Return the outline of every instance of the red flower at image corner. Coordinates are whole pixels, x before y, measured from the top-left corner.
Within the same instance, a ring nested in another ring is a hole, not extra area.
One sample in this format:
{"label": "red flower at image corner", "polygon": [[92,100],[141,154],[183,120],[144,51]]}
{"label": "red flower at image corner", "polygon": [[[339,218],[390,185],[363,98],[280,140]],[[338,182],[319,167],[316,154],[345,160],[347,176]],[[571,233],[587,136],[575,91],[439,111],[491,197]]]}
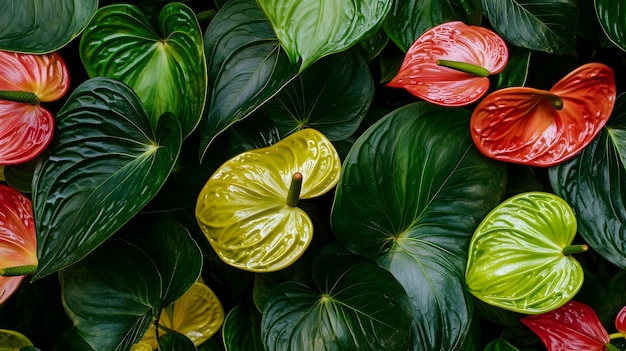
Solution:
{"label": "red flower at image corner", "polygon": [[588,63],[571,72],[554,85],[549,91],[525,87],[515,87],[500,89],[486,96],[474,109],[470,123],[470,131],[475,144],[482,153],[491,158],[502,161],[544,167],[555,165],[572,157],[590,143],[601,130],[611,115],[616,98],[616,89],[614,73],[610,67],[599,63]]}
{"label": "red flower at image corner", "polygon": [[52,138],[54,127],[54,118],[51,112],[41,106],[39,102],[50,102],[60,99],[67,91],[69,87],[69,75],[66,65],[59,55],[55,53],[40,55],[24,54],[0,51],[0,165],[10,165],[22,163],[34,158],[46,148]]}
{"label": "red flower at image corner", "polygon": [[0,274],[0,304],[4,303],[20,285],[25,275],[17,275],[27,271],[32,272],[38,264],[36,234],[31,200],[16,190],[8,186],[0,184]]}
{"label": "red flower at image corner", "polygon": [[484,27],[469,25],[459,21],[454,21],[441,24],[428,30],[418,38],[408,51],[398,74],[386,85],[392,87],[403,88],[418,97],[435,104],[449,106],[461,106],[470,104],[476,101],[486,93],[490,84],[488,76],[492,74],[496,74],[503,70],[508,60],[508,51],[505,41],[495,33]]}

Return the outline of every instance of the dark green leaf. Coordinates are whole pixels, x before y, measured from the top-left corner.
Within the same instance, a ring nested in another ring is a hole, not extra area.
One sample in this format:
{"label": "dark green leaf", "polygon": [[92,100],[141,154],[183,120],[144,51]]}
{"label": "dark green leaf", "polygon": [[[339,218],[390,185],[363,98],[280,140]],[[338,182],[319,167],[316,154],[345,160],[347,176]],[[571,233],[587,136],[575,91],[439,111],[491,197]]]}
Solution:
{"label": "dark green leaf", "polygon": [[280,140],[280,134],[277,126],[270,118],[261,114],[256,114],[252,117],[244,120],[234,125],[230,128],[229,143],[229,154],[233,156],[243,152],[271,146]]}
{"label": "dark green leaf", "polygon": [[265,347],[268,351],[281,350],[376,350],[407,350],[410,344],[410,328],[413,317],[411,304],[405,291],[392,275],[374,263],[354,255],[338,254],[326,254],[319,257],[313,268],[313,278],[318,291],[296,282],[285,282],[275,289],[263,313],[262,334]]}
{"label": "dark green leaf", "polygon": [[191,340],[184,335],[176,332],[172,331],[167,333],[162,337],[158,339],[159,346],[161,350],[174,351],[196,351],[197,349]]}
{"label": "dark green leaf", "polygon": [[162,117],[156,131],[152,130],[149,119],[139,99],[127,85],[109,78],[95,78],[84,83],[75,90],[57,116],[57,129],[50,151],[50,155],[36,172],[33,181],[33,205],[37,231],[39,268],[34,278],[39,278],[73,264],[88,254],[107,239],[140,210],[158,191],[169,175],[177,159],[181,143],[180,127],[174,118],[167,114]]}
{"label": "dark green leaf", "polygon": [[626,18],[624,14],[626,10],[626,4],[621,0],[594,0],[598,20],[604,31],[611,41],[623,50],[626,51]]}
{"label": "dark green leaf", "polygon": [[8,165],[4,167],[4,176],[8,184],[12,187],[22,192],[27,193],[31,193],[32,189],[32,180],[34,171],[38,163],[41,162],[41,157],[36,157],[36,158],[27,162],[15,165]]}
{"label": "dark green leaf", "polygon": [[626,189],[626,95],[622,94],[618,98],[611,117],[607,125],[595,139],[580,153],[572,159],[549,169],[550,182],[556,194],[565,199],[575,211],[578,222],[578,231],[588,244],[607,260],[626,270],[626,207],[625,203]]}
{"label": "dark green leaf", "polygon": [[379,55],[386,46],[389,41],[389,37],[382,28],[374,34],[360,42],[360,48],[363,53],[365,58],[367,62],[369,62]]}
{"label": "dark green leaf", "polygon": [[0,24],[0,50],[40,54],[56,51],[63,47],[80,34],[98,8],[98,0],[57,0],[53,1],[47,0],[0,0]]}
{"label": "dark green leaf", "polygon": [[262,112],[271,118],[276,124],[282,137],[305,128],[314,128],[318,130],[331,140],[341,140],[347,138],[355,132],[368,109],[374,96],[374,83],[366,62],[358,51],[353,50],[348,51],[323,58],[304,71],[292,81],[278,94],[262,108]]}
{"label": "dark green leaf", "polygon": [[264,349],[261,337],[261,316],[257,310],[247,308],[242,305],[237,305],[229,312],[224,321],[223,329],[223,333],[224,344],[227,351],[237,351],[241,350],[252,351],[263,351]]}
{"label": "dark green leaf", "polygon": [[81,337],[96,351],[127,350],[133,344],[140,340],[160,310],[162,282],[157,268],[149,257],[141,250],[123,241],[116,240],[102,246],[86,259],[62,271],[59,275],[63,290],[63,303],[68,314],[73,321]]}
{"label": "dark green leaf", "polygon": [[201,159],[216,137],[234,123],[245,118],[273,96],[297,74],[300,67],[299,64],[292,64],[280,45],[269,23],[254,1],[246,0],[231,0],[220,10],[207,28],[204,42],[211,85],[209,96],[208,116],[203,124],[201,132],[200,153]]}
{"label": "dark green leaf", "polygon": [[398,0],[393,2],[393,7],[389,14],[386,18],[384,24],[384,28],[391,40],[405,53],[420,35],[421,36],[426,30],[448,21],[460,20],[468,24],[480,24],[482,17],[482,11],[481,0],[451,0],[447,1],[429,0]]}
{"label": "dark green leaf", "polygon": [[510,44],[533,50],[557,54],[576,54],[575,39],[579,13],[576,0],[558,0],[554,1],[530,0],[522,2],[514,0],[482,0],[485,15],[498,33]]}
{"label": "dark green leaf", "polygon": [[469,240],[481,220],[500,200],[504,192],[506,172],[503,165],[487,160],[476,150],[468,133],[470,111],[440,107],[424,102],[404,106],[389,114],[361,135],[346,158],[341,179],[336,192],[331,221],[335,233],[340,241],[355,252],[375,259],[402,283],[412,300],[416,313],[413,350],[454,350],[460,347],[471,322],[471,304],[464,291],[464,275]]}
{"label": "dark green leaf", "polygon": [[127,4],[117,4],[104,7],[99,10],[83,33],[80,44],[80,57],[90,77],[103,76],[121,80],[130,86],[141,99],[154,125],[163,113],[170,112],[179,119],[184,138],[190,134],[199,122],[203,111],[206,97],[207,75],[203,48],[202,33],[193,11],[185,5],[178,3],[170,3],[161,10],[158,20],[159,29],[155,28],[137,7]]}
{"label": "dark green leaf", "polygon": [[531,53],[529,50],[518,48],[511,48],[509,54],[509,58],[506,66],[503,71],[496,76],[495,89],[500,89],[508,87],[524,86],[525,85],[530,63]]}
{"label": "dark green leaf", "polygon": [[483,351],[519,351],[519,349],[513,346],[505,340],[501,338],[499,338],[492,341],[485,347]]}

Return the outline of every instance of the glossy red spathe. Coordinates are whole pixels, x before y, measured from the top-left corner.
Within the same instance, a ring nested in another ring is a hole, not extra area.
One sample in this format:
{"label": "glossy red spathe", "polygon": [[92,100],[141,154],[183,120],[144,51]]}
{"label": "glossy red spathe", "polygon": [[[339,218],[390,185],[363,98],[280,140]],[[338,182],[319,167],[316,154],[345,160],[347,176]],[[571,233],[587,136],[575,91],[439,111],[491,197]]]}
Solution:
{"label": "glossy red spathe", "polygon": [[615,320],[615,326],[618,332],[625,335],[626,338],[626,306],[624,306],[619,312]]}
{"label": "glossy red spathe", "polygon": [[432,28],[419,37],[408,51],[399,72],[386,86],[404,88],[412,94],[425,100],[439,105],[452,106],[461,106],[470,104],[476,101],[486,93],[489,87],[489,78],[468,73],[437,64],[438,59],[470,64],[486,69],[489,74],[496,74],[503,70],[508,60],[508,50],[505,42],[495,33],[481,26],[467,25],[459,20],[442,24]]}
{"label": "glossy red spathe", "polygon": [[515,87],[498,90],[485,97],[475,108],[471,118],[470,127],[472,137],[479,150],[487,156],[502,161],[544,167],[555,165],[572,157],[592,141],[610,117],[616,98],[616,89],[614,73],[610,67],[600,63],[588,63],[573,71],[554,85],[549,91],[525,87]]}

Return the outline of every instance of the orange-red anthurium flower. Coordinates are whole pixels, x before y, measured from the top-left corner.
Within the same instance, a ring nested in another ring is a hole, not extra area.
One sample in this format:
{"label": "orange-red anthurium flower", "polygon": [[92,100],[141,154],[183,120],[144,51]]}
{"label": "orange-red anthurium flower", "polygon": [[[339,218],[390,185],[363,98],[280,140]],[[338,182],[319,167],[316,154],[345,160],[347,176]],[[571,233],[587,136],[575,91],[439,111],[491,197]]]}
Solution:
{"label": "orange-red anthurium flower", "polygon": [[69,76],[67,68],[60,56],[55,53],[40,55],[24,54],[0,51],[0,165],[9,165],[23,163],[35,157],[44,150],[52,139],[54,127],[54,118],[51,112],[41,106],[39,102],[48,102],[60,99],[67,91],[69,87]]}
{"label": "orange-red anthurium flower", "polygon": [[38,263],[37,254],[36,234],[31,200],[16,190],[6,185],[0,185],[0,304],[4,303],[17,288],[27,273],[33,273]]}
{"label": "orange-red anthurium flower", "polygon": [[615,326],[619,333],[623,334],[625,338],[626,336],[626,306],[624,306],[619,312],[615,320]]}
{"label": "orange-red anthurium flower", "polygon": [[610,67],[599,63],[588,63],[578,68],[556,83],[549,91],[525,87],[515,87],[498,90],[485,97],[474,109],[470,124],[472,138],[480,151],[487,156],[501,161],[546,167],[554,165],[569,159],[591,142],[605,124],[611,114],[616,98],[616,89],[614,73]]}
{"label": "orange-red anthurium flower", "polygon": [[486,93],[489,87],[489,75],[498,73],[504,69],[508,60],[508,51],[505,41],[495,33],[483,27],[471,25],[458,21],[444,23],[432,28],[420,36],[408,51],[399,72],[386,86],[392,87],[403,88],[416,96],[425,100],[439,105],[454,106],[461,106],[470,104],[476,101]]}

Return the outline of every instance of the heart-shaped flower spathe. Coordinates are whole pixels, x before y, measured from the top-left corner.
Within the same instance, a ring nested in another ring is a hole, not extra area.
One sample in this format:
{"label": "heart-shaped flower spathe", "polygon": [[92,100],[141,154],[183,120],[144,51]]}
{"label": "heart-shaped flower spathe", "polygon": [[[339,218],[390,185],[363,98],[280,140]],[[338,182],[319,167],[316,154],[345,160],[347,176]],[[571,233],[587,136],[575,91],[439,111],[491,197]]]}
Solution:
{"label": "heart-shaped flower spathe", "polygon": [[67,91],[69,87],[69,75],[66,65],[59,55],[55,53],[40,55],[24,54],[0,51],[0,165],[11,165],[23,163],[32,159],[42,152],[51,141],[54,129],[54,118],[51,112],[41,106],[39,102],[50,102],[60,99]]}
{"label": "heart-shaped flower spathe", "polygon": [[489,87],[489,75],[496,74],[503,70],[508,60],[508,51],[505,41],[495,33],[483,27],[471,25],[458,21],[454,21],[441,24],[428,30],[418,38],[408,51],[399,72],[386,86],[392,87],[403,88],[416,96],[425,100],[439,105],[454,106],[461,106],[470,104],[476,101],[486,93]]}
{"label": "heart-shaped flower spathe", "polygon": [[0,185],[0,276],[0,304],[4,303],[18,287],[26,274],[34,271],[38,263],[37,256],[37,246],[34,220],[31,200],[16,190],[6,185]]}
{"label": "heart-shaped flower spathe", "polygon": [[616,89],[614,73],[610,67],[599,63],[588,63],[573,71],[554,85],[549,91],[525,87],[514,87],[498,90],[490,94],[477,105],[471,117],[470,128],[472,137],[479,150],[488,157],[502,161],[544,167],[555,165],[572,157],[590,143],[600,131],[610,117],[616,98]]}
{"label": "heart-shaped flower spathe", "polygon": [[222,260],[235,267],[255,272],[267,272],[279,270],[288,266],[301,256],[312,240],[313,228],[310,218],[304,211],[296,206],[297,200],[312,198],[325,194],[337,184],[341,169],[340,159],[331,142],[319,131],[309,128],[298,131],[269,147],[244,152],[225,162],[209,179],[199,195],[196,208],[196,218],[207,239]]}

